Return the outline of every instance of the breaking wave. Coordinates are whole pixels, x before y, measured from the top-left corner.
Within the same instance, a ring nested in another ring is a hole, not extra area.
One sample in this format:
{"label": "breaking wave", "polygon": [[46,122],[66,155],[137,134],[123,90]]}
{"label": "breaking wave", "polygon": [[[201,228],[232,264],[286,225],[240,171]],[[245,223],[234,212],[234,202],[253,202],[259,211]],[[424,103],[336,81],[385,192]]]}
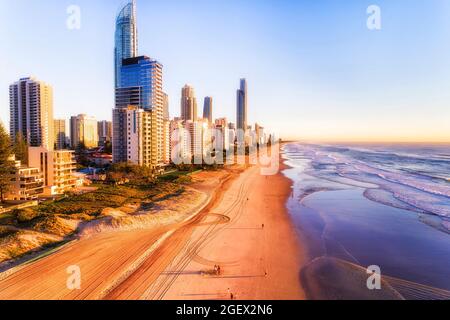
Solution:
{"label": "breaking wave", "polygon": [[366,184],[367,190],[366,194],[371,200],[395,207],[403,207],[412,210],[437,215],[446,220],[450,218],[450,146],[328,146],[305,144],[299,144],[285,145],[285,153],[291,164],[295,165],[297,161],[303,161],[308,160],[309,166],[305,168],[305,173],[314,176],[337,183],[355,186],[351,181]]}

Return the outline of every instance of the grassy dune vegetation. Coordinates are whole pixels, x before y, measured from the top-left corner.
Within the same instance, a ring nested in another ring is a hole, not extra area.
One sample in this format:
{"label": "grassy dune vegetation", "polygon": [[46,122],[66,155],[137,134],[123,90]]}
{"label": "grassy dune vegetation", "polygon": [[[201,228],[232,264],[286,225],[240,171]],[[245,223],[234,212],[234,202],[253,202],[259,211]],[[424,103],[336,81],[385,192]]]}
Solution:
{"label": "grassy dune vegetation", "polygon": [[191,178],[186,171],[178,171],[156,178],[144,169],[127,165],[119,165],[111,170],[108,174],[108,183],[94,186],[96,190],[81,194],[70,194],[57,201],[46,201],[35,207],[22,209],[0,216],[0,263],[19,257],[33,250],[62,242],[76,233],[80,223],[87,222],[101,218],[103,210],[107,208],[120,208],[126,206],[133,206],[140,209],[153,206],[159,202],[181,194],[185,191],[186,185],[190,183]]}

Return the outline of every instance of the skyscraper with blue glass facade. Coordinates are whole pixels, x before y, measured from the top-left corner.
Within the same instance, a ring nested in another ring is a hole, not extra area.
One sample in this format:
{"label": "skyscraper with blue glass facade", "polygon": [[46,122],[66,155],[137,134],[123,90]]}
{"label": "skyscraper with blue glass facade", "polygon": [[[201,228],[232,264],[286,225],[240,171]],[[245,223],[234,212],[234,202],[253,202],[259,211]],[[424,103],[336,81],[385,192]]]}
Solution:
{"label": "skyscraper with blue glass facade", "polygon": [[236,114],[237,129],[240,129],[244,131],[244,132],[247,131],[247,83],[246,79],[241,79],[240,82],[240,87],[237,91],[237,116]]}
{"label": "skyscraper with blue glass facade", "polygon": [[125,5],[120,11],[116,18],[115,41],[115,47],[114,51],[115,59],[115,87],[120,86],[120,68],[121,68],[123,59],[135,57],[138,55],[138,41],[137,32],[136,9],[136,4],[135,0],[132,0]]}
{"label": "skyscraper with blue glass facade", "polygon": [[[115,108],[113,116],[114,129],[113,158],[114,162],[123,162],[132,159],[141,159],[136,164],[153,167],[157,167],[163,163],[164,151],[164,130],[163,123],[164,113],[163,109],[164,105],[164,94],[162,88],[162,65],[157,61],[145,56],[123,59],[120,71],[120,81],[119,85],[116,89],[115,100]],[[136,142],[132,143],[124,136],[132,134]],[[130,113],[130,106],[143,112],[138,112],[134,111]],[[132,131],[129,127],[133,127]]]}
{"label": "skyscraper with blue glass facade", "polygon": [[125,107],[129,105],[137,106],[147,111],[156,110],[160,107],[163,108],[164,96],[162,89],[162,70],[163,66],[157,61],[145,56],[142,56],[123,60],[120,73],[120,83],[116,90],[116,108]]}
{"label": "skyscraper with blue glass facade", "polygon": [[211,97],[205,97],[204,101],[203,118],[208,120],[211,125],[212,122],[213,102],[213,98]]}
{"label": "skyscraper with blue glass facade", "polygon": [[116,19],[115,42],[115,107],[113,113],[113,162],[130,162],[141,165],[157,168],[164,162],[164,96],[162,85],[162,65],[157,61],[145,56],[138,56],[138,46],[136,12],[136,1],[131,0],[120,11]]}

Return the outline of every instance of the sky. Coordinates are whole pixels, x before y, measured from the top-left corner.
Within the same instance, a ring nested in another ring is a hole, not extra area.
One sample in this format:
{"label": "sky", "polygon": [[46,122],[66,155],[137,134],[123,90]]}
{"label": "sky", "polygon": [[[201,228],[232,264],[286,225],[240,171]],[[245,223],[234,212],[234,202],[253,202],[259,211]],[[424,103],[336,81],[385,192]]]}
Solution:
{"label": "sky", "polygon": [[[450,142],[450,1],[446,0],[225,0],[137,0],[139,45],[139,53],[156,59],[164,65],[164,90],[169,94],[171,117],[179,116],[181,89],[186,83],[195,87],[201,115],[205,95],[214,97],[214,118],[225,117],[235,122],[236,94],[240,77],[248,80],[249,123],[256,122],[285,139],[313,141],[349,141]],[[125,0],[0,0],[0,38],[2,42],[0,53],[0,120],[7,125],[9,121],[9,85],[20,78],[32,75],[54,87],[54,118],[66,118],[83,112],[100,120],[111,119],[114,102],[113,80],[114,64],[113,54],[115,17]],[[367,25],[367,8],[374,4],[381,9],[381,30],[368,30]],[[69,5],[77,5],[81,10],[81,29],[72,30],[66,27]]]}

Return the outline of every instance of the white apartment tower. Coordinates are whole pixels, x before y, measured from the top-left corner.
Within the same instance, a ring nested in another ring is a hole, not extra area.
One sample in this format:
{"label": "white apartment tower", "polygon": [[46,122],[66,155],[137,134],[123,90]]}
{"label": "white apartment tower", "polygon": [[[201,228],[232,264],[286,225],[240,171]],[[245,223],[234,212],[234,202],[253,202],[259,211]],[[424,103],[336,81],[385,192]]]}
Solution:
{"label": "white apartment tower", "polygon": [[16,134],[20,132],[30,146],[38,147],[42,146],[50,150],[54,149],[53,96],[53,91],[51,86],[32,77],[19,79],[19,81],[11,85],[9,89],[10,103],[10,136],[13,142],[15,140]]}

